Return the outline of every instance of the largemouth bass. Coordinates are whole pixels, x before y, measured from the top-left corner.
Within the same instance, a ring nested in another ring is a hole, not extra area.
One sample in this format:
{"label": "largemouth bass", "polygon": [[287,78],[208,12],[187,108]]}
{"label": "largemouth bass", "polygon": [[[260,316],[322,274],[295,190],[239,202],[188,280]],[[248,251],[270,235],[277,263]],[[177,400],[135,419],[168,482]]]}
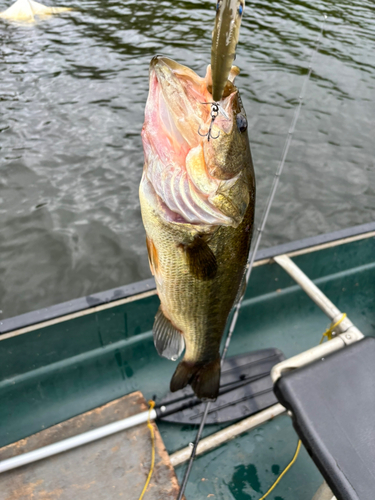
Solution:
{"label": "largemouth bass", "polygon": [[212,41],[211,58],[212,77],[213,83],[212,97],[215,102],[220,101],[235,57],[237,44],[238,42],[241,22],[245,5],[245,0],[218,0],[216,10],[216,15]]}
{"label": "largemouth bass", "polygon": [[[190,384],[199,398],[213,400],[217,397],[220,378],[220,343],[229,313],[235,300],[244,273],[252,232],[255,197],[255,180],[247,130],[246,115],[237,89],[232,81],[227,81],[221,104],[227,116],[218,115],[213,124],[214,135],[219,137],[210,141],[203,139],[197,132],[199,127],[208,128],[211,121],[209,106],[201,103],[212,101],[210,90],[212,86],[210,66],[204,79],[198,76],[194,71],[169,59],[157,56],[151,61],[149,91],[142,134],[145,159],[143,175],[140,186],[140,198],[143,222],[146,232],[150,268],[154,276],[161,305],[156,316],[153,330],[156,349],[160,355],[176,361],[186,345],[184,358],[177,367],[170,384],[171,392]],[[232,80],[238,72],[235,68],[230,76]]]}

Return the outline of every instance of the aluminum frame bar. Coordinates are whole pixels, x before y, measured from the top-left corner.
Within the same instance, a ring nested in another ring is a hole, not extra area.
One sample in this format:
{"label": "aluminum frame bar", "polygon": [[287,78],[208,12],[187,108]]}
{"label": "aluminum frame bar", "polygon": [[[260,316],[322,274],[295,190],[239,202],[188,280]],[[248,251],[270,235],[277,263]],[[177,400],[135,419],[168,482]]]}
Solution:
{"label": "aluminum frame bar", "polygon": [[[274,256],[274,261],[282,267],[300,286],[305,292],[321,309],[333,322],[339,321],[343,314],[332,302],[294,262],[286,255]],[[340,333],[347,332],[349,328],[353,328],[360,333],[358,329],[353,324],[348,317],[345,317],[335,329]]]}
{"label": "aluminum frame bar", "polygon": [[[279,379],[283,372],[294,370],[326,356],[348,345],[364,338],[364,336],[357,327],[356,328],[347,316],[335,327],[336,333],[341,333],[331,340],[310,349],[288,359],[274,366],[271,372],[271,377],[274,383]],[[305,292],[335,324],[342,318],[343,314],[332,302],[292,260],[286,255],[274,256],[274,261],[282,267],[301,287]]]}
{"label": "aluminum frame bar", "polygon": [[[200,455],[213,449],[243,433],[253,429],[274,418],[286,412],[286,409],[280,404],[276,404],[268,408],[239,422],[208,436],[200,441],[197,448],[196,455]],[[175,467],[189,460],[191,455],[191,447],[188,446],[170,455],[171,464]]]}
{"label": "aluminum frame bar", "polygon": [[147,422],[150,413],[150,420],[155,420],[157,415],[155,410],[146,411],[118,421],[66,439],[38,449],[4,460],[0,462],[0,473],[31,463],[38,461],[83,445],[143,423]]}

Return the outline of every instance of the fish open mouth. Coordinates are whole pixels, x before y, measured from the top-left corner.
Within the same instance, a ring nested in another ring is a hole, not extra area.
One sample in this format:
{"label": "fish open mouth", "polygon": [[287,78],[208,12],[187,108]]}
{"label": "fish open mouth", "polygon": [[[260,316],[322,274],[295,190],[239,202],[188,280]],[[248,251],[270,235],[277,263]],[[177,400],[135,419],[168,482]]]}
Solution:
{"label": "fish open mouth", "polygon": [[143,130],[143,140],[149,143],[158,154],[162,160],[170,160],[173,153],[173,159],[183,166],[189,150],[199,144],[200,138],[197,132],[200,124],[209,120],[209,106],[200,103],[209,102],[212,98],[207,89],[206,80],[200,77],[187,67],[178,64],[167,58],[157,56],[152,59],[150,66],[149,96],[146,106],[145,126]]}
{"label": "fish open mouth", "polygon": [[[211,121],[211,108],[212,96],[210,92],[212,86],[211,71],[209,66],[204,78],[199,77],[193,70],[165,57],[157,56],[152,59],[150,66],[150,87],[148,100],[146,106],[146,115],[145,126],[142,133],[144,140],[150,141],[161,157],[170,156],[171,151],[177,152],[181,163],[183,163],[189,151],[203,142],[203,138],[198,134],[198,130],[207,130]],[[226,116],[219,116],[215,124],[217,128],[229,132],[232,125],[232,110],[228,98],[223,104]]]}
{"label": "fish open mouth", "polygon": [[[149,93],[145,113],[145,123],[142,131],[147,177],[160,200],[168,209],[168,219],[178,222],[182,221],[194,224],[221,224],[232,225],[232,220],[218,209],[212,201],[223,182],[212,175],[205,159],[205,154],[207,138],[202,137],[197,131],[207,132],[211,122],[211,106],[212,96],[209,90],[212,83],[210,66],[204,78],[199,77],[193,70],[164,57],[157,56],[151,61],[150,68]],[[236,89],[221,102],[225,114],[216,116],[214,136],[229,134],[233,126],[233,118],[232,101],[237,93]]]}

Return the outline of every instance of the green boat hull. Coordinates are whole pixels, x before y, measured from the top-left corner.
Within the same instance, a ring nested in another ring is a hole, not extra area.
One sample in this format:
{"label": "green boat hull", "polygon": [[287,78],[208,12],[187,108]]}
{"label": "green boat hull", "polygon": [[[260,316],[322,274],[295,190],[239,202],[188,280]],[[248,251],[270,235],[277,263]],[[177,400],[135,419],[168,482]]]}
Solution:
{"label": "green boat hull", "polygon": [[[151,330],[159,302],[151,280],[108,294],[104,294],[4,321],[0,323],[0,447],[20,439],[136,390],[141,390],[146,398],[162,398],[168,391],[175,364],[158,356],[154,347]],[[318,344],[329,320],[282,268],[272,261],[272,254],[289,253],[294,261],[332,301],[341,311],[346,312],[355,325],[366,335],[375,335],[375,223],[362,229],[354,228],[340,239],[331,235],[261,252],[253,271],[230,347],[228,356],[269,347],[278,347],[288,358]],[[292,458],[298,440],[288,416],[284,415],[196,459],[186,494],[187,498],[201,499],[205,498],[247,500],[260,498]],[[269,497],[274,500],[305,500],[312,497],[322,482],[322,478],[306,451],[302,450],[297,462]],[[171,453],[185,446],[195,438],[196,427],[159,422],[159,427],[167,449]],[[220,426],[206,426],[204,436],[215,432]],[[175,469],[180,479],[185,466]]]}

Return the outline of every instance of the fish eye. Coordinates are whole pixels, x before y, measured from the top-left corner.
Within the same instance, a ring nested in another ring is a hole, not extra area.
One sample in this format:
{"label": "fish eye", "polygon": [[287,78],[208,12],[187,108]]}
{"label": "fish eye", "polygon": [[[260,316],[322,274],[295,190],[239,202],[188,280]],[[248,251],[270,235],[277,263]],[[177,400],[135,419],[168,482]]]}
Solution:
{"label": "fish eye", "polygon": [[243,10],[243,5],[244,4],[240,3],[238,10],[240,16],[242,16]]}
{"label": "fish eye", "polygon": [[238,115],[237,113],[236,119],[238,130],[242,133],[246,131],[248,126],[248,123],[246,118],[243,114],[239,113]]}

